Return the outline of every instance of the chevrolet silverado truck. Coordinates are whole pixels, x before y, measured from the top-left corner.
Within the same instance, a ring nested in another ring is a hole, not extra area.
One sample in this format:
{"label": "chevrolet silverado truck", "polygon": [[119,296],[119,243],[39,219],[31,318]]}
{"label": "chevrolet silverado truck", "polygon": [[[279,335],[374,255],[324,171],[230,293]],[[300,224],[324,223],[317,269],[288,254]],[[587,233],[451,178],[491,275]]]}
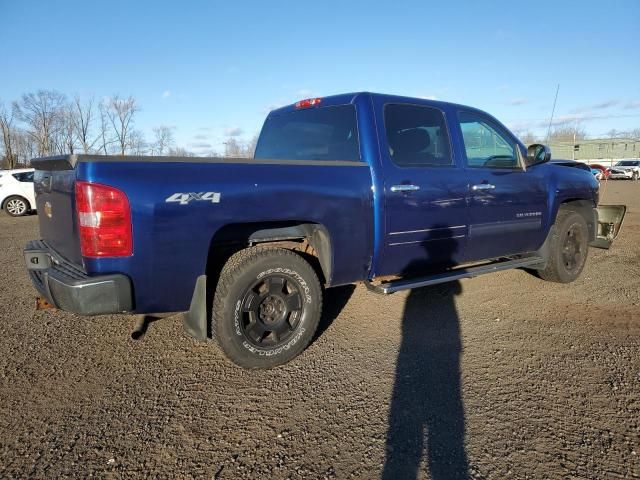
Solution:
{"label": "chevrolet silverado truck", "polygon": [[33,159],[41,238],[26,245],[25,259],[31,279],[43,298],[55,307],[82,315],[133,313],[184,312],[185,331],[200,340],[215,339],[229,359],[244,368],[268,368],[290,361],[310,343],[320,320],[324,288],[362,282],[373,292],[385,294],[513,268],[534,269],[543,280],[565,283],[575,280],[584,268],[589,246],[608,248],[621,228],[625,206],[598,206],[599,184],[590,173],[567,162],[553,166],[547,146],[537,144],[525,147],[502,123],[480,110],[450,103],[364,92],[309,99],[270,112],[261,131],[254,158],[218,158],[75,155]]}

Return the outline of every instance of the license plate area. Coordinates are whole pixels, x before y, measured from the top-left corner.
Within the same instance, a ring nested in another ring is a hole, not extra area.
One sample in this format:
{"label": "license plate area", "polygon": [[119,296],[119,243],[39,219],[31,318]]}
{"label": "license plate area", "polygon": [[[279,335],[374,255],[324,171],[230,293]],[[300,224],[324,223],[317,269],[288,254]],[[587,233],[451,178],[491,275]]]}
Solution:
{"label": "license plate area", "polygon": [[26,265],[28,270],[46,270],[50,268],[52,264],[50,256],[48,252],[44,251],[25,251],[24,254]]}

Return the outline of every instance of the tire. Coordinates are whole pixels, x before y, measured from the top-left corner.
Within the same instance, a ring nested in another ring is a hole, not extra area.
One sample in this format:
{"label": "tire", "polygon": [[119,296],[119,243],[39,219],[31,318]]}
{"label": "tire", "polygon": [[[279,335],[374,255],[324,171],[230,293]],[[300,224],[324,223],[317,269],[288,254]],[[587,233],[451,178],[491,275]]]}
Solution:
{"label": "tire", "polygon": [[18,217],[26,215],[29,211],[30,207],[28,201],[22,197],[18,196],[9,196],[5,201],[3,205],[4,210],[9,216],[14,217]]}
{"label": "tire", "polygon": [[549,256],[545,269],[538,271],[539,276],[545,280],[560,283],[571,283],[579,277],[585,265],[588,251],[588,226],[583,216],[574,211],[561,209],[558,213],[550,239]]}
{"label": "tire", "polygon": [[252,247],[236,253],[227,262],[221,272],[214,296],[211,325],[212,335],[229,360],[241,367],[253,369],[266,369],[287,363],[303,351],[312,340],[320,320],[322,309],[322,289],[314,269],[298,254],[282,248]]}
{"label": "tire", "polygon": [[640,173],[636,171],[634,171],[632,175],[632,180],[637,181],[640,177]]}

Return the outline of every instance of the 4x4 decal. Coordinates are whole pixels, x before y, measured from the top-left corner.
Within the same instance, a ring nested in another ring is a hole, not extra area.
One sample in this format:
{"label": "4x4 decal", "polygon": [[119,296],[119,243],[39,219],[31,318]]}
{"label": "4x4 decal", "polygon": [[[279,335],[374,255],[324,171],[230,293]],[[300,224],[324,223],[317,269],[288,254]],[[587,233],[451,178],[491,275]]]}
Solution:
{"label": "4x4 decal", "polygon": [[176,202],[182,205],[186,205],[193,201],[205,201],[213,203],[220,203],[221,193],[217,192],[201,192],[197,193],[193,192],[187,193],[175,193],[168,197],[165,201],[167,203],[172,203]]}

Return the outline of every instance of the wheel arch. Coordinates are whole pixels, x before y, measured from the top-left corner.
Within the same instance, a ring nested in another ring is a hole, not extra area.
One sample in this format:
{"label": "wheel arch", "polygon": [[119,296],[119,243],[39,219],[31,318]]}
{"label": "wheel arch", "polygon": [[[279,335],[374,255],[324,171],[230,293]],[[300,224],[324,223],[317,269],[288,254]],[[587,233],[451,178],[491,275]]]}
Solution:
{"label": "wheel arch", "polygon": [[228,258],[236,252],[247,247],[267,244],[293,250],[303,255],[312,264],[323,284],[330,286],[333,272],[333,248],[330,234],[327,228],[319,223],[303,221],[275,221],[273,222],[261,222],[229,224],[218,229],[211,239],[207,255],[207,275],[215,278]]}
{"label": "wheel arch", "polygon": [[[585,220],[587,224],[589,233],[589,240],[591,241],[595,240],[597,233],[597,220],[594,212],[595,206],[591,200],[579,199],[568,199],[559,204],[558,209],[556,212],[556,218],[560,210],[570,210],[579,213]],[[555,217],[554,222],[555,224]]]}

